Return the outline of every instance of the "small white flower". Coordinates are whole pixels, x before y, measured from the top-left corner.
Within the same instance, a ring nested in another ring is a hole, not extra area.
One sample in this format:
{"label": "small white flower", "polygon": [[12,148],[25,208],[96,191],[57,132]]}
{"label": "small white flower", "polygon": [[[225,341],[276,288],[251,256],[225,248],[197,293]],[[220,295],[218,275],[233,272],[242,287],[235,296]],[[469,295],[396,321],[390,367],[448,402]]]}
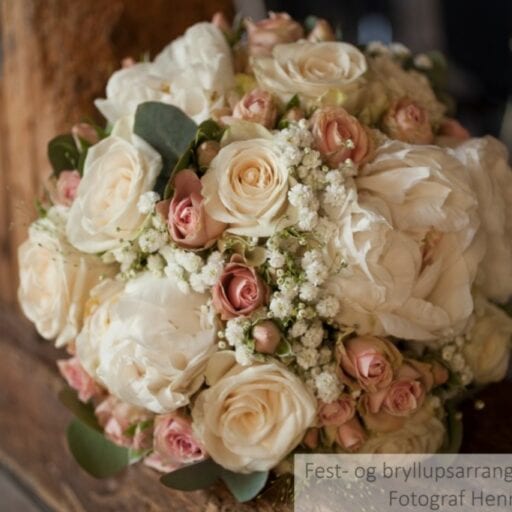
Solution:
{"label": "small white flower", "polygon": [[286,299],[292,300],[296,297],[299,291],[299,287],[295,279],[289,277],[285,278],[279,286],[280,292],[282,296],[288,298]]}
{"label": "small white flower", "polygon": [[274,250],[269,253],[268,258],[269,265],[273,268],[278,269],[283,267],[286,261],[286,257],[283,253],[276,250]]}
{"label": "small white flower", "polygon": [[325,346],[320,349],[319,358],[319,364],[323,365],[328,363],[331,361],[332,357],[332,349],[328,347]]}
{"label": "small white flower", "polygon": [[318,359],[318,352],[313,348],[305,348],[297,354],[297,364],[302,368],[306,370],[311,368],[317,365]]}
{"label": "small white flower", "polygon": [[389,44],[389,48],[392,53],[398,57],[406,57],[410,55],[411,51],[406,46],[401,43],[397,42],[394,42]]}
{"label": "small white flower", "polygon": [[377,41],[371,41],[366,47],[366,52],[372,54],[389,54],[389,49],[386,45],[381,42]]}
{"label": "small white flower", "polygon": [[277,318],[281,319],[285,319],[291,315],[293,311],[293,306],[291,301],[287,298],[276,292],[272,297],[269,308],[273,315]]}
{"label": "small white flower", "polygon": [[427,70],[432,69],[433,65],[433,63],[431,59],[428,55],[424,54],[419,54],[414,57],[414,65],[418,68]]}
{"label": "small white flower", "polygon": [[315,384],[317,391],[317,395],[319,399],[326,403],[330,403],[335,401],[339,396],[341,391],[341,387],[338,378],[333,372],[325,371],[318,374],[315,378]]}
{"label": "small white flower", "polygon": [[175,252],[175,258],[177,263],[183,267],[184,267],[187,272],[191,273],[195,273],[199,271],[203,265],[203,261],[201,257],[194,253],[190,251],[185,251],[179,250]]}
{"label": "small white flower", "polygon": [[203,278],[203,274],[201,273],[199,274],[191,274],[189,278],[190,285],[194,291],[198,292],[199,293],[204,293],[206,290],[206,285]]}
{"label": "small white flower", "polygon": [[190,288],[189,284],[186,280],[182,279],[181,279],[177,281],[177,285],[179,289],[183,294],[187,294],[190,293]]}
{"label": "small white flower", "polygon": [[153,253],[157,251],[165,245],[167,241],[166,237],[163,233],[151,228],[146,231],[142,233],[138,240],[138,244],[142,251],[146,253]]}
{"label": "small white flower", "polygon": [[237,346],[242,343],[245,335],[245,329],[244,322],[240,319],[235,318],[228,321],[226,325],[225,334],[226,339],[231,346]]}
{"label": "small white flower", "polygon": [[160,255],[156,254],[153,254],[147,257],[147,266],[148,270],[156,275],[161,275],[163,271],[165,265],[165,261],[164,260]]}
{"label": "small white flower", "polygon": [[301,336],[306,332],[308,328],[308,324],[303,320],[298,320],[300,321],[295,322],[292,327],[288,332],[289,335],[294,338],[297,338]]}
{"label": "small white flower", "polygon": [[314,194],[310,188],[302,184],[296,184],[289,190],[288,195],[289,203],[298,208],[307,208],[314,199]]}
{"label": "small white flower", "polygon": [[306,332],[301,338],[302,344],[306,347],[312,348],[316,348],[320,346],[322,342],[323,338],[324,332],[321,322],[315,322]]}
{"label": "small white flower", "polygon": [[156,203],[158,202],[160,198],[159,194],[153,191],[148,191],[140,196],[137,204],[137,208],[140,213],[144,214],[148,214],[152,212],[154,208]]}
{"label": "small white flower", "polygon": [[306,208],[299,208],[298,216],[299,218],[297,225],[301,231],[313,231],[316,226],[318,222],[318,215],[316,211],[312,209]]}
{"label": "small white flower", "polygon": [[253,361],[253,355],[249,348],[246,345],[240,344],[236,346],[235,353],[236,362],[242,366],[250,366]]}
{"label": "small white flower", "polygon": [[339,310],[340,305],[338,299],[332,295],[321,300],[316,306],[316,310],[319,315],[324,318],[331,319],[335,317]]}
{"label": "small white flower", "polygon": [[466,364],[465,360],[462,354],[458,353],[456,353],[453,357],[451,362],[451,366],[455,372],[460,372],[465,368]]}
{"label": "small white flower", "polygon": [[442,358],[446,361],[450,362],[453,358],[456,350],[456,346],[451,344],[445,346],[442,351]]}

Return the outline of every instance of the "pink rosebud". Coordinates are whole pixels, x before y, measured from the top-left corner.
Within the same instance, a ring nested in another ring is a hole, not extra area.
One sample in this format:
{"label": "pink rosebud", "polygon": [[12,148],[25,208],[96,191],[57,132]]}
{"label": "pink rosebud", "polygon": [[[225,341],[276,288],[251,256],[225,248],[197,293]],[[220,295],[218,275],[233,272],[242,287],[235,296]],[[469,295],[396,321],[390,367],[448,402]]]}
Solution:
{"label": "pink rosebud", "polygon": [[77,391],[79,399],[83,402],[88,402],[92,398],[102,394],[102,390],[99,386],[89,375],[85,370],[76,356],[69,359],[56,361],[60,372],[70,387]]}
{"label": "pink rosebud", "polygon": [[202,186],[201,181],[193,171],[188,168],[177,173],[174,182],[175,191],[172,200],[161,201],[156,208],[158,213],[167,219],[170,236],[178,246],[188,249],[201,249],[211,246],[220,236],[225,228],[225,224],[210,218],[206,212],[203,204],[204,200],[201,194]]}
{"label": "pink rosebud", "polygon": [[449,377],[449,373],[447,368],[443,365],[435,361],[431,363],[434,382],[433,385],[434,387],[439,386],[444,384],[448,381]]}
{"label": "pink rosebud", "polygon": [[242,257],[236,254],[232,256],[230,263],[226,265],[220,278],[213,288],[213,304],[216,310],[224,321],[241,316],[246,316],[267,303],[269,296],[269,291],[268,287],[257,273],[254,268],[244,263]]}
{"label": "pink rosebud", "polygon": [[311,31],[308,35],[308,40],[312,42],[318,42],[335,41],[336,39],[334,32],[330,24],[324,19],[318,19],[315,24],[315,25]]}
{"label": "pink rosebud", "polygon": [[445,118],[442,122],[439,131],[439,135],[453,138],[461,142],[469,139],[471,136],[468,130],[461,125],[456,119],[450,118]]}
{"label": "pink rosebud", "polygon": [[392,383],[389,388],[383,403],[384,410],[390,414],[396,416],[407,416],[420,407],[424,400],[425,394],[424,389],[420,382],[416,380],[405,379],[401,379]]}
{"label": "pink rosebud", "polygon": [[67,206],[71,206],[76,196],[77,190],[81,180],[80,174],[76,170],[70,171],[60,171],[60,173],[56,183],[55,191],[52,195],[52,200],[57,204]]}
{"label": "pink rosebud", "polygon": [[354,417],[342,425],[338,427],[337,432],[336,439],[339,445],[346,450],[352,452],[359,450],[366,440],[366,435],[358,419]]}
{"label": "pink rosebud", "polygon": [[121,64],[122,68],[125,69],[135,66],[136,62],[135,59],[129,56],[122,59]]}
{"label": "pink rosebud", "polygon": [[262,125],[269,129],[273,128],[275,124],[277,116],[277,109],[271,94],[269,92],[257,89],[254,90],[244,95],[234,108],[233,113],[234,118],[261,124]]}
{"label": "pink rosebud", "polygon": [[228,35],[232,33],[231,25],[228,21],[226,17],[221,11],[217,12],[213,15],[211,23],[224,33]]}
{"label": "pink rosebud", "polygon": [[300,121],[300,120],[305,118],[305,113],[303,109],[299,107],[294,107],[290,109],[283,115],[282,119],[288,121]]}
{"label": "pink rosebud", "polygon": [[71,132],[77,146],[80,148],[82,144],[82,140],[87,142],[88,144],[93,145],[99,141],[99,137],[98,133],[94,127],[87,123],[79,123],[72,126]]}
{"label": "pink rosebud", "polygon": [[355,413],[355,402],[349,395],[345,394],[333,403],[324,403],[320,401],[319,406],[318,415],[320,426],[340,426],[354,417]]}
{"label": "pink rosebud", "polygon": [[205,459],[207,455],[203,447],[195,437],[194,437],[191,424],[189,420],[175,413],[168,414],[156,417],[153,435],[153,454],[146,459],[145,463],[160,471],[167,472],[174,470],[183,465],[194,463]]}
{"label": "pink rosebud", "polygon": [[326,162],[332,167],[336,167],[348,159],[352,160],[356,165],[370,160],[374,151],[373,141],[368,131],[355,117],[350,115],[346,110],[340,107],[326,107],[317,109],[310,120],[314,147],[319,151]]}
{"label": "pink rosebud", "polygon": [[246,21],[246,25],[248,36],[249,50],[251,55],[256,56],[261,56],[270,55],[273,47],[278,44],[295,42],[304,36],[304,32],[302,26],[285,13],[276,13],[270,12],[268,18],[255,23],[251,21]]}
{"label": "pink rosebud", "polygon": [[252,336],[255,341],[255,350],[260,353],[273,354],[279,345],[281,338],[281,332],[275,323],[270,320],[264,320],[253,327]]}
{"label": "pink rosebud", "polygon": [[431,144],[434,138],[428,112],[422,107],[409,98],[402,98],[392,104],[390,108],[383,118],[382,126],[383,130],[389,137],[413,144]]}
{"label": "pink rosebud", "polygon": [[387,388],[393,379],[394,371],[402,364],[402,356],[393,343],[384,338],[369,336],[360,336],[346,341],[338,347],[336,356],[339,363],[338,368],[342,382],[352,387],[361,387],[364,391],[373,392]]}
{"label": "pink rosebud", "polygon": [[302,444],[308,448],[312,450],[316,449],[318,447],[319,441],[319,429],[317,428],[309,428],[306,433],[303,439]]}
{"label": "pink rosebud", "polygon": [[203,142],[198,148],[197,151],[197,157],[200,168],[208,168],[211,162],[220,151],[220,144],[216,141],[211,140]]}

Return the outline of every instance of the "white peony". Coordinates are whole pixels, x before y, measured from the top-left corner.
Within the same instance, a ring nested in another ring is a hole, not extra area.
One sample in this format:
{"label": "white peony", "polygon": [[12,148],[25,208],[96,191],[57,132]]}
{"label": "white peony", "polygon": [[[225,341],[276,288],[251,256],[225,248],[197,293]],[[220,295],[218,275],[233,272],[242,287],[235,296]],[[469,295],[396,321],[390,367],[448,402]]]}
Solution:
{"label": "white peony", "polygon": [[456,335],[464,329],[473,310],[471,290],[478,264],[485,249],[485,241],[477,234],[479,226],[476,197],[466,183],[465,170],[449,152],[432,146],[413,146],[397,141],[388,141],[378,149],[375,160],[364,167],[356,179],[359,199],[341,220],[339,231],[330,244],[331,257],[337,253],[349,264],[329,281],[330,292],[340,300],[341,308],[337,319],[342,324],[354,326],[360,334],[390,335],[411,340],[431,341],[441,337]]}
{"label": "white peony", "polygon": [[84,307],[91,289],[101,278],[112,274],[114,267],[103,264],[99,258],[79,253],[65,240],[64,231],[66,210],[55,206],[48,212],[48,216],[33,223],[29,229],[29,237],[19,248],[18,252],[20,275],[20,284],[18,292],[19,301],[24,313],[35,325],[40,335],[48,339],[56,338],[56,345],[60,347],[73,340],[81,329]]}
{"label": "white peony", "polygon": [[270,362],[247,367],[243,367],[235,363],[233,352],[219,352],[213,357],[208,366],[207,377],[211,387],[200,394],[195,402],[192,413],[194,427],[208,454],[223,467],[239,473],[268,470],[274,467],[296,447],[315,420],[316,414],[316,400],[299,378],[280,363]]}
{"label": "white peony", "polygon": [[95,370],[92,376],[122,401],[148,409],[158,414],[173,411],[188,404],[190,395],[196,392],[202,384],[207,360],[216,349],[215,343],[216,329],[203,309],[209,299],[206,295],[193,292],[183,293],[174,280],[155,276],[149,273],[127,282],[123,291],[112,299],[105,309],[99,307],[77,340],[78,353],[83,357],[87,371]]}
{"label": "white peony", "polygon": [[328,93],[340,93],[343,97],[343,103],[346,108],[348,103],[353,103],[351,96],[355,95],[359,88],[362,75],[366,72],[367,66],[365,57],[357,48],[347,43],[335,42],[312,43],[304,41],[274,46],[271,57],[259,57],[254,59],[252,63],[254,73],[260,87],[273,93],[284,102],[288,101],[296,94],[307,103],[315,103]]}
{"label": "white peony", "polygon": [[508,162],[508,153],[505,146],[495,138],[489,136],[484,138],[472,139],[460,145],[454,150],[455,154],[466,166],[472,187],[476,193],[478,200],[482,229],[487,240],[487,251],[480,267],[477,282],[481,291],[494,300],[504,303],[512,294],[512,172]]}
{"label": "white peony", "polygon": [[222,32],[211,23],[199,23],[189,28],[183,36],[170,43],[155,59],[153,63],[140,63],[128,68],[116,71],[109,80],[106,92],[107,98],[95,100],[96,106],[112,124],[123,116],[133,114],[139,104],[148,101],[158,101],[177,106],[198,123],[210,118],[211,110],[225,106],[227,94],[234,86],[234,70],[230,48]]}
{"label": "white peony", "polygon": [[152,189],[161,169],[161,156],[144,141],[132,132],[133,118],[122,118],[115,126],[111,135],[89,149],[84,166],[84,173],[77,191],[76,197],[71,207],[67,224],[66,231],[69,241],[78,249],[87,253],[97,253],[118,248],[127,240],[134,238],[146,217],[136,208],[141,195]]}

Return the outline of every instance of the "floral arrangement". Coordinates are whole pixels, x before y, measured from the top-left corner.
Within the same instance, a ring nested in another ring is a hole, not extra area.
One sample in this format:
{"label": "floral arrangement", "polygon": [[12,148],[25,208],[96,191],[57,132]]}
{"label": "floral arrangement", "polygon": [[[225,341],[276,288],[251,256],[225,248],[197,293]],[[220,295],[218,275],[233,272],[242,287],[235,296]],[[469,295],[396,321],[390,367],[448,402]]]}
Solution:
{"label": "floral arrangement", "polygon": [[272,470],[273,479],[287,477],[293,452],[432,453],[454,448],[453,426],[461,422],[449,404],[477,386],[504,379],[508,365],[512,324],[504,306],[512,292],[512,178],[504,146],[492,137],[474,138],[449,114],[450,104],[442,87],[443,59],[437,54],[412,55],[402,44],[371,44],[362,49],[338,40],[326,20],[308,19],[305,26],[281,13],[260,21],[241,20],[232,28],[219,13],[212,22],[195,24],[151,61],[126,60],[107,82],[106,97],[95,103],[108,122],[105,128],[82,122],[50,142],[48,152],[53,171],[27,241],[19,248],[20,304],[39,332],[71,355],[57,364],[70,387],[61,393],[62,401],[78,416],[68,429],[69,447],[79,463],[94,476],[108,476],[137,461],[164,473],[162,483],[181,489],[203,488],[222,478],[241,502],[260,494]]}

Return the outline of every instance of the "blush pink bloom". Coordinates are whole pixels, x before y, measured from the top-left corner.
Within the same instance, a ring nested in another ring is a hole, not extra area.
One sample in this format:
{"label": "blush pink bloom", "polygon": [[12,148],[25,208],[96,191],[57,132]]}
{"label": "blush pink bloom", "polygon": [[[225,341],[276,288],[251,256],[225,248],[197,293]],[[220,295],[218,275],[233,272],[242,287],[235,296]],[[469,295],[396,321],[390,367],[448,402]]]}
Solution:
{"label": "blush pink bloom", "polygon": [[248,315],[260,307],[268,303],[269,291],[268,287],[257,273],[254,268],[246,264],[241,256],[237,255],[233,255],[230,262],[226,265],[220,278],[213,288],[213,304],[216,310],[224,321],[237,317]]}
{"label": "blush pink bloom", "polygon": [[77,391],[79,399],[83,402],[87,402],[93,398],[102,394],[103,392],[101,387],[90,377],[81,364],[77,357],[73,357],[69,359],[56,361],[60,372],[71,388]]}
{"label": "blush pink bloom", "polygon": [[308,448],[312,450],[316,449],[318,447],[319,441],[319,429],[314,427],[308,429],[302,441],[302,444]]}
{"label": "blush pink bloom", "polygon": [[146,464],[153,468],[163,472],[170,472],[184,465],[189,464],[203,460],[207,457],[206,451],[193,434],[191,423],[189,420],[175,413],[168,414],[156,417],[153,435],[153,453],[144,460]]}
{"label": "blush pink bloom", "polygon": [[99,137],[98,133],[95,128],[91,125],[87,123],[77,123],[72,127],[71,132],[77,146],[81,148],[82,140],[86,142],[91,145],[93,145],[99,142]]}
{"label": "blush pink bloom", "polygon": [[202,184],[196,173],[188,168],[177,173],[174,182],[175,191],[172,200],[161,201],[157,206],[157,211],[167,220],[170,236],[178,246],[188,249],[202,249],[210,246],[218,239],[225,229],[225,224],[212,219],[207,214],[203,206],[204,199],[201,194]]}
{"label": "blush pink bloom", "polygon": [[281,340],[281,332],[274,322],[270,320],[264,320],[253,327],[252,332],[252,336],[255,341],[255,350],[260,353],[273,354],[276,350]]}
{"label": "blush pink bloom", "polygon": [[224,33],[229,36],[232,32],[231,25],[225,15],[220,11],[218,12],[217,12],[213,15],[211,23]]}
{"label": "blush pink bloom", "polygon": [[314,148],[320,152],[325,162],[335,168],[349,158],[357,165],[371,159],[374,151],[374,145],[368,130],[353,116],[341,107],[326,107],[317,109],[310,120]]}
{"label": "blush pink bloom", "polygon": [[248,37],[249,53],[254,56],[265,56],[270,55],[273,47],[279,44],[295,42],[304,36],[304,32],[302,26],[285,13],[275,13],[271,12],[268,18],[257,22],[247,21],[246,26]]}
{"label": "blush pink bloom", "polygon": [[353,418],[355,414],[355,401],[348,395],[342,395],[339,399],[331,403],[327,403],[319,402],[318,416],[320,424],[320,426],[340,426]]}
{"label": "blush pink bloom", "polygon": [[60,173],[56,183],[54,196],[53,199],[56,204],[67,206],[71,206],[76,196],[77,190],[81,180],[80,175],[77,170],[65,170]]}
{"label": "blush pink bloom", "polygon": [[361,424],[358,419],[354,417],[342,425],[338,427],[336,437],[337,442],[341,447],[350,452],[354,452],[360,449],[366,439],[366,434]]}
{"label": "blush pink bloom", "polygon": [[431,124],[428,112],[422,107],[409,98],[402,98],[392,104],[390,108],[383,118],[382,126],[383,130],[389,137],[413,144],[431,144],[434,138]]}
{"label": "blush pink bloom", "polygon": [[254,90],[244,95],[242,99],[238,102],[234,108],[233,113],[234,118],[251,122],[258,123],[269,129],[273,128],[276,122],[277,114],[277,109],[272,96],[269,92],[258,89]]}
{"label": "blush pink bloom", "polygon": [[388,387],[394,378],[394,371],[402,364],[402,356],[394,344],[386,339],[372,336],[362,336],[346,340],[337,350],[338,369],[342,382],[352,387],[359,387],[368,392],[375,392]]}
{"label": "blush pink bloom", "polygon": [[469,131],[460,124],[456,119],[450,118],[445,118],[442,122],[439,131],[439,135],[453,138],[462,142],[471,138]]}

